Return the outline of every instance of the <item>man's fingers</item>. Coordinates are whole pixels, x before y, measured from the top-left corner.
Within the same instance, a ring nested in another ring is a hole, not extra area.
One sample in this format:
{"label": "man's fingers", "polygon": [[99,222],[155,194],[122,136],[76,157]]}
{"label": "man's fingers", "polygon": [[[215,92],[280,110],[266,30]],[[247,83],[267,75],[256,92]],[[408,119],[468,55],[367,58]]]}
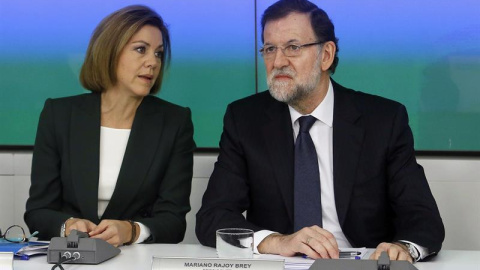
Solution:
{"label": "man's fingers", "polygon": [[339,254],[338,249],[334,248],[328,239],[324,238],[321,240],[315,239],[313,238],[310,242],[309,246],[322,256],[320,257],[323,258],[338,258]]}
{"label": "man's fingers", "polygon": [[412,263],[413,261],[413,260],[409,253],[406,249],[407,248],[400,246],[402,245],[396,244],[392,244],[390,248],[390,250],[393,249],[395,249],[398,253],[396,257],[396,260],[406,260]]}
{"label": "man's fingers", "polygon": [[397,260],[397,259],[399,255],[399,250],[395,247],[391,246],[388,250],[388,255],[391,261],[392,260]]}
{"label": "man's fingers", "polygon": [[320,242],[324,243],[325,242],[321,239],[325,239],[329,241],[332,248],[331,251],[335,250],[337,256],[334,257],[337,257],[338,255],[338,244],[336,240],[336,239],[332,233],[318,226],[311,226],[312,230],[316,232],[318,234],[322,236],[320,237],[318,237],[320,241]]}
{"label": "man's fingers", "polygon": [[370,257],[370,259],[377,260],[379,260],[378,259],[383,251],[389,252],[388,251],[388,247],[387,243],[380,243],[377,247],[375,251]]}
{"label": "man's fingers", "polygon": [[377,248],[372,254],[370,257],[370,259],[374,260],[378,260],[379,257],[382,251],[383,250],[379,250],[378,247]]}
{"label": "man's fingers", "polygon": [[310,226],[302,229],[295,234],[295,238],[299,244],[299,249],[295,251],[305,254],[310,257],[314,259],[321,258],[338,258],[338,250],[336,241],[333,235],[329,232],[317,226]]}
{"label": "man's fingers", "polygon": [[325,258],[338,258],[339,251],[338,250],[338,246],[333,234],[317,226],[303,228],[295,233],[288,235],[273,234],[264,239],[259,246],[259,251],[263,253],[279,254],[283,256],[294,256],[299,253],[304,254],[312,259]]}
{"label": "man's fingers", "polygon": [[399,252],[397,259],[398,260],[405,260],[410,262],[411,263],[413,262],[411,256],[405,252]]}
{"label": "man's fingers", "polygon": [[[305,249],[310,250],[311,250],[308,254],[304,252],[302,252],[312,259],[325,258],[329,258],[328,252],[325,247],[318,242],[315,238],[311,237],[310,236],[307,240],[308,243],[305,243]],[[313,253],[313,255],[309,254]]]}
{"label": "man's fingers", "polygon": [[406,260],[410,262],[414,262],[413,261],[410,255],[405,249],[400,246],[396,244],[388,243],[380,243],[377,247],[375,251],[370,257],[370,259],[378,260],[378,259],[383,251],[387,252],[388,256],[389,256],[390,260]]}
{"label": "man's fingers", "polygon": [[[328,253],[327,257],[322,256],[322,258],[339,258],[339,251],[337,242],[333,234],[326,230],[317,226],[313,226],[311,227],[310,227],[315,234],[314,239],[316,240],[315,242],[323,246],[323,247],[327,252]],[[313,249],[317,249],[316,245]]]}

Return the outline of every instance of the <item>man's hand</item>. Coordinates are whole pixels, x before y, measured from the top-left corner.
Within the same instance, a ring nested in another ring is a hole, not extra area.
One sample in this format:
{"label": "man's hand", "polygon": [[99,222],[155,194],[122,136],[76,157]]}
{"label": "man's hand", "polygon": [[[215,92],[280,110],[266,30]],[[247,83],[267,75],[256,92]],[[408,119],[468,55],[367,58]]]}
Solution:
{"label": "man's hand", "polygon": [[410,263],[414,262],[408,251],[407,247],[399,243],[389,243],[383,242],[378,245],[375,251],[370,257],[370,259],[378,260],[379,256],[380,256],[381,252],[386,251],[391,261],[392,260],[406,260],[410,262]]}
{"label": "man's hand", "polygon": [[[119,246],[131,240],[132,234],[132,230],[131,225],[128,221],[112,220],[102,220],[98,226],[92,231],[89,234],[91,238],[97,238],[102,239],[115,246]],[[140,230],[137,226],[137,232]]]}
{"label": "man's hand", "polygon": [[71,218],[72,219],[68,219],[65,223],[65,235],[67,236],[69,235],[71,230],[74,229],[81,232],[89,233],[96,228],[97,225],[90,221],[85,219]]}
{"label": "man's hand", "polygon": [[304,254],[313,259],[324,258],[339,258],[339,254],[338,245],[334,236],[326,230],[315,225],[311,227],[306,227],[290,235],[283,235],[276,233],[267,236],[258,246],[259,253],[278,254],[285,256],[293,256],[299,253]]}

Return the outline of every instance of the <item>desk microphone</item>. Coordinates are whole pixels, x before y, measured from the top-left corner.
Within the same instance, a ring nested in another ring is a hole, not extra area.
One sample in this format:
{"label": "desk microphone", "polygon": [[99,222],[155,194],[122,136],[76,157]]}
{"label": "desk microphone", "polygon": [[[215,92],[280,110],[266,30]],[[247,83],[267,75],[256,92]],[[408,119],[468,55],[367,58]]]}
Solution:
{"label": "desk microphone", "polygon": [[87,233],[77,231],[73,229],[67,237],[55,237],[51,239],[48,249],[47,258],[48,263],[58,264],[58,263],[81,264],[98,264],[111,258],[119,254],[121,250],[108,243],[104,240],[95,238],[90,238]]}

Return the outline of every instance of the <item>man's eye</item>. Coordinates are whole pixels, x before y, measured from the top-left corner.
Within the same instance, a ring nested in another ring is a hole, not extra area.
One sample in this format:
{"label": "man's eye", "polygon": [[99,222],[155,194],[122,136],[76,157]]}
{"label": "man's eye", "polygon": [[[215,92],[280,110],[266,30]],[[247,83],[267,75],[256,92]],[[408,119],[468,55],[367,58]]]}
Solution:
{"label": "man's eye", "polygon": [[294,45],[293,44],[288,46],[285,48],[289,51],[296,52],[294,51],[299,51],[301,47],[302,46]]}
{"label": "man's eye", "polygon": [[273,46],[269,46],[269,47],[264,48],[264,52],[268,54],[273,53],[276,51],[277,47]]}
{"label": "man's eye", "polygon": [[140,47],[135,48],[135,49],[137,52],[142,54],[145,53],[145,47],[142,46]]}

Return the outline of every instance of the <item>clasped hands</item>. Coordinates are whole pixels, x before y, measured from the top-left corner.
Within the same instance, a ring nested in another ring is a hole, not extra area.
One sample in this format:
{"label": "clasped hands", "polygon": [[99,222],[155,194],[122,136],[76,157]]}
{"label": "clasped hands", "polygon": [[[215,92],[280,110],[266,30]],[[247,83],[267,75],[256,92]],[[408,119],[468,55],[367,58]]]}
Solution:
{"label": "clasped hands", "polygon": [[[79,231],[88,233],[91,238],[97,238],[102,239],[116,247],[122,245],[130,240],[132,236],[132,230],[131,225],[128,221],[114,220],[103,220],[97,225],[90,221],[85,219],[72,218],[67,220],[65,226],[65,234],[68,235],[72,229]],[[137,232],[139,229],[137,226]]]}
{"label": "clasped hands", "polygon": [[[258,246],[258,251],[261,253],[276,254],[289,257],[298,254],[304,254],[313,259],[326,258],[339,259],[339,251],[337,242],[332,233],[318,226],[312,226],[310,227],[306,227],[290,235],[285,235],[274,233],[266,237]],[[391,260],[406,260],[410,262],[413,261],[407,250],[403,245],[394,243],[384,243],[379,244],[376,248],[375,252],[371,255],[370,259],[377,260],[382,252],[386,251]]]}

